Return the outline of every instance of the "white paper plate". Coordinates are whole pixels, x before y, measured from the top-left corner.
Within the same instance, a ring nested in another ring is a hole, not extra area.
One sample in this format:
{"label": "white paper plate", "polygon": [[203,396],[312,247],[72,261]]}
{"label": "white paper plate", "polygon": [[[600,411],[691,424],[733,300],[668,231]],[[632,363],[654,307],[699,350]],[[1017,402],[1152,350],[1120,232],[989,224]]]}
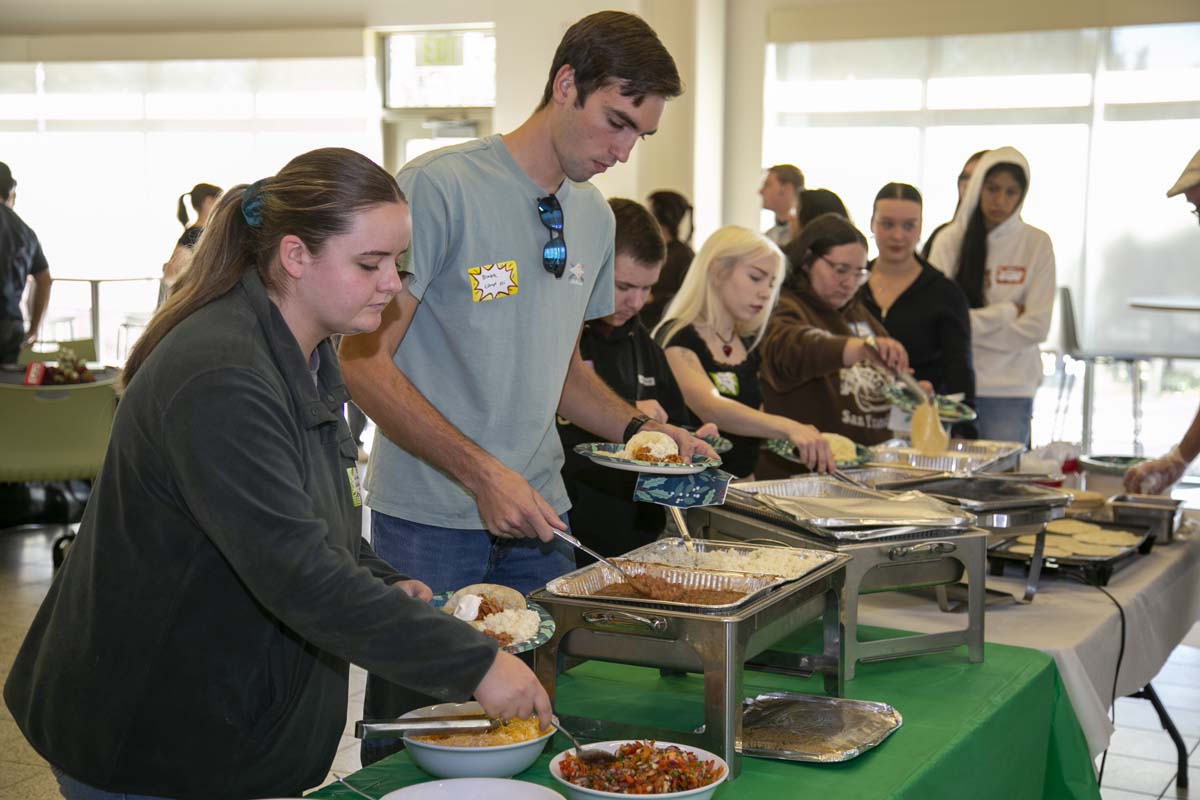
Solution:
{"label": "white paper plate", "polygon": [[551,789],[536,784],[508,779],[482,778],[462,778],[432,781],[403,788],[384,795],[380,800],[563,800],[562,795]]}
{"label": "white paper plate", "polygon": [[624,449],[624,445],[612,443],[587,443],[574,446],[574,452],[602,466],[620,470],[650,474],[665,475],[679,475],[696,474],[710,467],[718,467],[722,463],[720,459],[705,459],[695,460],[690,464],[671,464],[633,460],[618,457],[613,454]]}

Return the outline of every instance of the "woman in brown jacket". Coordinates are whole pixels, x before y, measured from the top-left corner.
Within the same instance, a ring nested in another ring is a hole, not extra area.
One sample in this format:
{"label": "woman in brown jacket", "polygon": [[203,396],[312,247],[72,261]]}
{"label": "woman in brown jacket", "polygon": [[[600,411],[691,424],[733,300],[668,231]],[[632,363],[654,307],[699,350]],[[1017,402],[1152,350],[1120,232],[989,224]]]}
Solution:
{"label": "woman in brown jacket", "polygon": [[[761,376],[765,411],[808,423],[822,431],[841,434],[863,445],[877,444],[891,437],[887,425],[890,407],[881,392],[888,378],[867,363],[869,344],[873,344],[887,364],[896,370],[908,370],[907,354],[901,344],[892,338],[858,301],[858,291],[866,277],[867,245],[865,237],[843,216],[831,213],[815,218],[784,250],[791,267],[761,346]],[[760,479],[785,477],[796,472],[795,465],[763,450],[754,474]]]}

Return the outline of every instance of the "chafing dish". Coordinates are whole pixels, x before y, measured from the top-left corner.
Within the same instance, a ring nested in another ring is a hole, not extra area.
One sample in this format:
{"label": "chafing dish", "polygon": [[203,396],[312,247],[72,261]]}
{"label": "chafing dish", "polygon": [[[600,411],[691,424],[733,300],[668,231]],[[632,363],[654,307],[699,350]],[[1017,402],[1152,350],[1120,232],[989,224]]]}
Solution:
{"label": "chafing dish", "polygon": [[983,440],[951,439],[946,451],[933,455],[925,455],[913,448],[907,439],[893,439],[872,448],[872,463],[881,465],[900,464],[951,473],[957,475],[979,472],[1001,472],[1015,469],[1025,448],[1018,443]]}
{"label": "chafing dish", "polygon": [[[956,504],[973,513],[976,517],[978,526],[993,533],[992,545],[1019,535],[1043,533],[1046,522],[1063,517],[1071,499],[1070,494],[1042,486],[984,474],[979,475],[946,476],[902,482],[905,488],[914,488]],[[1022,600],[1030,602],[1036,594],[1042,565],[1041,559],[1034,559]]]}
{"label": "chafing dish", "polygon": [[1165,544],[1171,542],[1182,518],[1183,501],[1162,496],[1135,494],[1121,494],[1112,497],[1109,503],[1111,515],[1114,522],[1149,527],[1156,544]]}
{"label": "chafing dish", "polygon": [[[905,657],[967,645],[969,661],[978,662],[983,660],[984,591],[987,531],[972,527],[969,521],[955,527],[896,526],[839,530],[807,525],[760,502],[752,496],[757,491],[792,492],[801,497],[824,493],[834,497],[843,496],[854,488],[812,474],[783,480],[735,485],[738,491],[729,491],[725,505],[688,509],[688,522],[694,536],[710,540],[778,544],[845,554],[853,557],[846,569],[841,601],[845,634],[843,647],[846,679],[853,679],[857,662]],[[968,578],[967,625],[964,630],[860,642],[857,635],[858,597],[863,594],[957,583],[965,574]]]}
{"label": "chafing dish", "polygon": [[[584,739],[655,738],[699,746],[721,755],[730,764],[731,778],[739,773],[744,669],[762,668],[805,675],[822,672],[826,693],[841,697],[844,687],[843,632],[838,602],[849,555],[817,552],[812,561],[818,565],[796,579],[778,581],[764,591],[727,607],[716,608],[590,596],[563,596],[543,587],[529,596],[552,615],[557,627],[549,642],[534,651],[534,670],[551,697],[555,696],[560,660],[588,659],[704,674],[704,724],[701,728],[685,731],[630,724],[624,721],[565,715],[559,707],[562,722]],[[805,625],[819,619],[823,625],[822,653],[802,655],[772,650],[773,645]],[[577,585],[607,567],[591,565],[566,576]],[[715,543],[696,541],[697,547],[714,547]]]}

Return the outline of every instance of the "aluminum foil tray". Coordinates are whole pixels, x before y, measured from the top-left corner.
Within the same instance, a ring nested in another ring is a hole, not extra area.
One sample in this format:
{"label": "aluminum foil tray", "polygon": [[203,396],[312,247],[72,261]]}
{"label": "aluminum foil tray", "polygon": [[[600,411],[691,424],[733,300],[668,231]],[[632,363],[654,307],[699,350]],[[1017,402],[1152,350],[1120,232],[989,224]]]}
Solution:
{"label": "aluminum foil tray", "polygon": [[769,590],[785,583],[785,579],[777,577],[753,576],[734,573],[703,572],[687,569],[612,559],[630,575],[647,575],[671,581],[689,589],[729,590],[746,592],[746,596],[732,603],[721,605],[696,604],[640,598],[600,596],[596,593],[606,586],[624,581],[624,576],[602,563],[597,562],[554,579],[546,584],[547,591],[560,596],[588,599],[604,603],[614,603],[698,613],[720,613],[732,611],[750,602]]}
{"label": "aluminum foil tray", "polygon": [[946,451],[935,455],[924,455],[912,448],[908,440],[894,439],[873,447],[872,465],[904,463],[910,466],[959,474],[981,471],[1009,469],[1014,468],[1024,447],[1018,443],[986,440],[974,440],[952,439]]}
{"label": "aluminum foil tray", "polygon": [[1070,494],[1035,484],[988,477],[989,476],[959,476],[937,477],[911,484],[912,488],[962,506],[976,513],[1021,508],[1065,508],[1070,502]]}
{"label": "aluminum foil tray", "polygon": [[972,524],[975,519],[970,513],[934,498],[912,492],[892,494],[860,489],[824,476],[737,484],[738,491],[751,493],[762,503],[802,524],[828,529],[893,527],[902,526],[959,527]]}
{"label": "aluminum foil tray", "polygon": [[735,570],[705,563],[705,554],[730,554],[736,556],[750,556],[767,557],[777,554],[785,558],[793,568],[778,576],[785,581],[795,580],[828,563],[836,558],[835,554],[824,550],[797,548],[780,545],[737,544],[694,539],[693,544],[698,557],[687,549],[685,541],[679,537],[670,537],[657,540],[620,556],[619,561],[623,567],[626,560],[692,570],[691,564],[697,564],[696,568],[708,572],[724,572],[761,577],[777,577],[773,573],[753,570]]}
{"label": "aluminum foil tray", "polygon": [[748,482],[732,484],[732,488],[750,495],[761,493],[781,497],[804,497],[873,498],[879,496],[875,492],[861,489],[828,476],[820,475],[809,475],[777,480]]}
{"label": "aluminum foil tray", "polygon": [[908,481],[921,480],[941,476],[945,474],[936,470],[906,466],[871,466],[844,470],[845,474],[873,487],[887,489],[890,484],[901,484]]}
{"label": "aluminum foil tray", "polygon": [[740,753],[747,755],[794,761],[825,762],[839,762],[849,760],[878,745],[902,725],[902,717],[892,706],[883,703],[785,692],[760,694],[743,702],[743,732]]}

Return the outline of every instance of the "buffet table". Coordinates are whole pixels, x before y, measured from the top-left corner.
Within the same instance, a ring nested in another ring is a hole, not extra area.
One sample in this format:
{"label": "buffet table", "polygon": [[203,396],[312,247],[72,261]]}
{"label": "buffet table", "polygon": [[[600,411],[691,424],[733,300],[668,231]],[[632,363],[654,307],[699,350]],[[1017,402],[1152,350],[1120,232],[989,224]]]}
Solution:
{"label": "buffet table", "polygon": [[[844,763],[816,764],[745,758],[740,778],[719,788],[716,797],[754,800],[805,795],[836,799],[960,797],[985,798],[1096,798],[1099,794],[1085,741],[1052,659],[1036,650],[988,644],[984,664],[968,664],[964,648],[891,662],[861,664],[857,678],[847,685],[847,697],[891,703],[904,717],[903,726],[877,748]],[[631,722],[685,727],[703,720],[700,676],[664,677],[656,670],[590,661],[559,677],[557,709],[567,714],[619,716]],[[431,779],[401,752],[349,776],[349,781],[374,796]],[[786,690],[821,693],[822,680],[746,671],[746,693]],[[548,769],[549,760],[570,743],[557,733],[537,763],[518,779],[558,788]],[[350,800],[361,796],[334,783],[309,796]],[[865,638],[893,637],[899,632],[860,627]]]}
{"label": "buffet table", "polygon": [[[1035,600],[1029,605],[988,605],[984,630],[986,641],[1036,649],[1053,656],[1093,757],[1106,748],[1113,729],[1108,717],[1120,640],[1120,615],[1112,601],[1098,589],[1043,572]],[[1113,575],[1106,588],[1123,607],[1126,619],[1125,648],[1117,684],[1117,697],[1128,696],[1151,681],[1200,616],[1200,537],[1157,547]],[[887,625],[929,634],[962,627],[961,615],[942,613],[928,597],[895,592],[862,597],[859,619],[874,625]],[[1019,596],[1024,593],[1024,577],[988,577],[987,588]]]}

